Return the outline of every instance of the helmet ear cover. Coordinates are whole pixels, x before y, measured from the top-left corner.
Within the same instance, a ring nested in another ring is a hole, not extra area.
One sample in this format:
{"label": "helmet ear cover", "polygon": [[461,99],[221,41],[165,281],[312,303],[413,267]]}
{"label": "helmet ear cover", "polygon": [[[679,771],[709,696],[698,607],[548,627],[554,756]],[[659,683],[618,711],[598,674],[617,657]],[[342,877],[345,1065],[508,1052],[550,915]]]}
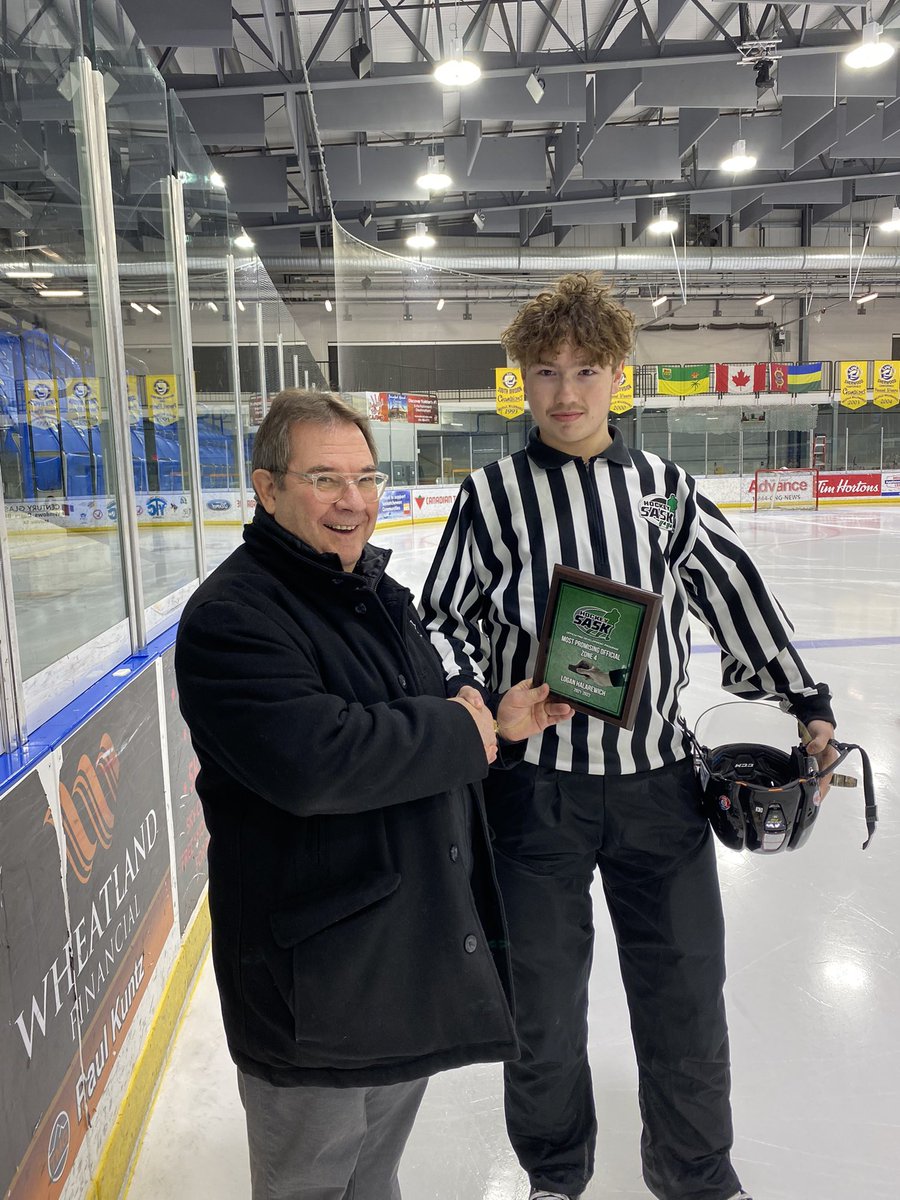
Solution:
{"label": "helmet ear cover", "polygon": [[744,743],[720,746],[704,754],[700,773],[704,811],[719,839],[731,849],[774,853],[786,849],[796,849],[806,841],[819,811],[815,798],[819,787],[815,776],[816,765],[799,746],[786,753],[769,746]]}

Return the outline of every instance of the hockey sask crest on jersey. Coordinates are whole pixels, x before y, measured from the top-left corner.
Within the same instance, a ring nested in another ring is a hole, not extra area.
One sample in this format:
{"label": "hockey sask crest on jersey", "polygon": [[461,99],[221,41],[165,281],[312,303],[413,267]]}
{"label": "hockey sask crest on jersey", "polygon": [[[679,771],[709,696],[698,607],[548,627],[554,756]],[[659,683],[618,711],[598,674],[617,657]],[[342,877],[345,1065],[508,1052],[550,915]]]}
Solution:
{"label": "hockey sask crest on jersey", "polygon": [[650,522],[667,531],[675,530],[675,516],[678,506],[678,499],[673,493],[667,497],[657,496],[644,497],[641,501],[639,507],[640,515]]}

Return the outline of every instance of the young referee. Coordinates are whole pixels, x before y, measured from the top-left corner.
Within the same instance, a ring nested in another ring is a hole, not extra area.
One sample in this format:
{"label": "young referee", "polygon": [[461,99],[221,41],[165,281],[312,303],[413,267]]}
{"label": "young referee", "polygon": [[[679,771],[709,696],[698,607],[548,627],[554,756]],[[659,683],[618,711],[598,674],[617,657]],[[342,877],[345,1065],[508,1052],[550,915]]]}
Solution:
{"label": "young referee", "polygon": [[820,767],[833,761],[834,720],[827,685],[814,682],[791,643],[792,626],[729,524],[682,467],[650,453],[629,449],[608,420],[611,396],[633,342],[634,317],[591,277],[570,274],[523,306],[501,339],[510,357],[524,369],[526,397],[535,423],[525,449],[472,473],[462,486],[423,591],[423,615],[450,680],[450,691],[477,686],[496,714],[501,696],[533,671],[553,566],[558,563],[658,593],[664,600],[634,727],[629,732],[581,713],[506,750],[507,769],[494,769],[484,786],[498,874],[509,922],[521,1059],[505,1067],[507,1127],[513,1147],[531,1182],[531,1199],[568,1200],[582,1194],[593,1172],[596,1124],[587,1051],[587,1003],[593,939],[590,885],[598,867],[615,931],[639,1071],[643,1172],[648,1188],[660,1200],[749,1200],[731,1164],[730,1068],[724,1003],[724,928],[712,837],[700,807],[689,750],[678,724],[680,694],[688,680],[691,612],[703,621],[722,650],[723,686],[742,698],[776,697],[809,728]]}

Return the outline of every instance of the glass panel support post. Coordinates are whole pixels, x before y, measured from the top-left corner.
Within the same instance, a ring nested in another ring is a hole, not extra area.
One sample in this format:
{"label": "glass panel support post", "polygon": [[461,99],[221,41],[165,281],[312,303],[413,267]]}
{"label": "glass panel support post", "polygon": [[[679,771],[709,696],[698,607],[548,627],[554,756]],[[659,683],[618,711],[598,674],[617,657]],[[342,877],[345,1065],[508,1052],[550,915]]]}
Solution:
{"label": "glass panel support post", "polygon": [[184,405],[184,423],[190,472],[189,491],[191,498],[196,567],[198,578],[202,581],[207,573],[205,535],[203,517],[198,428],[190,318],[190,301],[184,209],[183,185],[176,176],[170,175],[167,180],[167,206],[174,263],[174,277],[176,304],[176,327],[178,344],[175,357],[182,377]]}
{"label": "glass panel support post", "polygon": [[278,375],[279,391],[284,391],[286,386],[285,379],[284,354],[284,337],[280,332],[277,336],[277,343],[278,365],[277,363]]}
{"label": "glass panel support post", "polygon": [[25,715],[26,710],[15,611],[11,562],[10,558],[3,483],[0,476],[0,753],[6,753],[21,746],[27,738]]}
{"label": "glass panel support post", "polygon": [[97,272],[97,299],[101,317],[99,335],[108,378],[110,424],[115,464],[114,475],[118,517],[117,528],[123,573],[125,606],[133,653],[142,650],[148,641],[144,607],[127,393],[125,346],[118,272],[117,241],[106,122],[106,101],[103,73],[93,69],[88,58],[78,58],[73,65],[73,71],[80,84],[73,100],[76,118],[76,133],[82,156],[80,173],[95,231],[94,250]]}
{"label": "glass panel support post", "polygon": [[266,375],[265,348],[264,333],[263,310],[262,302],[256,302],[257,343],[259,373],[261,409],[263,419],[268,411],[268,393]]}
{"label": "glass panel support post", "polygon": [[236,462],[242,519],[246,522],[249,518],[247,504],[247,487],[244,448],[245,429],[243,423],[237,320],[235,269],[234,256],[228,253],[226,260],[228,311],[230,315],[230,333],[231,385],[234,397],[235,409]]}

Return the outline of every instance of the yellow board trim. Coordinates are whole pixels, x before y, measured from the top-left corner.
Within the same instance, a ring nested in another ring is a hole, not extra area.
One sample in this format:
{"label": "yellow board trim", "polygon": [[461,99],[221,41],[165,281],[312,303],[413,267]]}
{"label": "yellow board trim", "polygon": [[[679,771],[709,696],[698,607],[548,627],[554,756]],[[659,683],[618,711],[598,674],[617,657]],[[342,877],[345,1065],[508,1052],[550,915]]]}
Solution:
{"label": "yellow board trim", "polygon": [[114,1123],[101,1154],[98,1166],[85,1200],[117,1200],[130,1183],[146,1123],[154,1105],[160,1082],[178,1031],[199,978],[199,967],[209,944],[210,922],[208,900],[205,896],[193,919],[170,974]]}

